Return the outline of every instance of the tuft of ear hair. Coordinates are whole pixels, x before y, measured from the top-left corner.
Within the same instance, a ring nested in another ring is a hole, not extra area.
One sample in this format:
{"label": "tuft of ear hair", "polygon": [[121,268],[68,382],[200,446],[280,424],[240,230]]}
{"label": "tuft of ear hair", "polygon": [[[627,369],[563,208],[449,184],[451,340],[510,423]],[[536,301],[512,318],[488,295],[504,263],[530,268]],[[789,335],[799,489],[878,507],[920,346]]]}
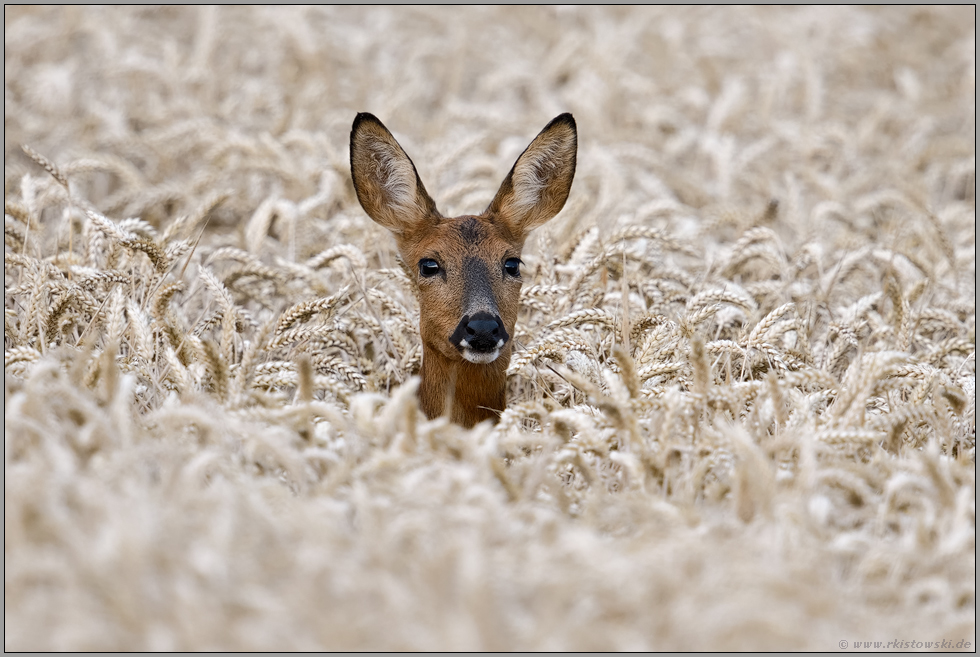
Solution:
{"label": "tuft of ear hair", "polygon": [[350,153],[352,178],[358,199],[365,211],[375,222],[396,233],[402,233],[415,227],[427,219],[440,217],[435,203],[427,193],[412,161],[385,126],[371,113],[358,113],[352,127],[350,139]]}
{"label": "tuft of ear hair", "polygon": [[554,119],[540,132],[517,160],[484,214],[504,223],[513,234],[522,236],[551,219],[562,209],[568,197],[576,168],[577,144],[577,129],[575,121],[570,113],[563,113]]}

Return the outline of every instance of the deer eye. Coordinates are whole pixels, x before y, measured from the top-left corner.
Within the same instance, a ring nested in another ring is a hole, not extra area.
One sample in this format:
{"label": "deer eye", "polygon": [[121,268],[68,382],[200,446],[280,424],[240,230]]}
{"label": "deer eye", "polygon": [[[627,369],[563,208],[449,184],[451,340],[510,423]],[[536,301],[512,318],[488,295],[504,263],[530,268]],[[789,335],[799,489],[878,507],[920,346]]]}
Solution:
{"label": "deer eye", "polygon": [[523,262],[518,258],[508,258],[504,264],[504,268],[507,274],[513,277],[518,278],[520,277],[520,265]]}
{"label": "deer eye", "polygon": [[433,259],[426,258],[419,261],[419,269],[421,276],[428,278],[436,275],[441,272],[441,268],[438,262]]}

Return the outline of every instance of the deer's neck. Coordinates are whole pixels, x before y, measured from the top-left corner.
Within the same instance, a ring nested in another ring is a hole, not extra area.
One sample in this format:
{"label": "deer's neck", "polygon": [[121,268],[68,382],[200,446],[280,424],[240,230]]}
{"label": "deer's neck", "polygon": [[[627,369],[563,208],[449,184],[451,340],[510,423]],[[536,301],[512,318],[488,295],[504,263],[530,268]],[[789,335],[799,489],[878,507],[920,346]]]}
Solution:
{"label": "deer's neck", "polygon": [[451,404],[449,416],[452,422],[469,427],[488,418],[495,422],[506,406],[506,370],[510,361],[511,351],[509,344],[494,362],[487,364],[474,364],[467,361],[451,361],[435,350],[423,345],[423,356],[420,375],[419,399],[423,412],[431,419],[444,414],[446,403]]}

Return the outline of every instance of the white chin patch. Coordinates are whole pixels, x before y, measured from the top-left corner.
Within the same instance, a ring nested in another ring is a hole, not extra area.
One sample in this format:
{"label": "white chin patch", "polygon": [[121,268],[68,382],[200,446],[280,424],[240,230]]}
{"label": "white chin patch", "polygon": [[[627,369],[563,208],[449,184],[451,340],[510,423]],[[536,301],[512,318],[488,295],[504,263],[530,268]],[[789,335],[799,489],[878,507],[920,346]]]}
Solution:
{"label": "white chin patch", "polygon": [[464,348],[462,351],[463,358],[472,363],[479,364],[487,364],[492,362],[498,358],[500,354],[500,348],[495,349],[491,352],[478,352],[468,348]]}

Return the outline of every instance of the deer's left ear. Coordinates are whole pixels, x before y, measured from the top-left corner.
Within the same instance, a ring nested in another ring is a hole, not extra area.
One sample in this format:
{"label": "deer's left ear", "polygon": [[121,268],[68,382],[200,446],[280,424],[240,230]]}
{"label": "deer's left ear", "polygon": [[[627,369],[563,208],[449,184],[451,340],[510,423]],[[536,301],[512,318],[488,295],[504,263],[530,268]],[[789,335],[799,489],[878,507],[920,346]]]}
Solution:
{"label": "deer's left ear", "polygon": [[565,113],[552,120],[538,135],[517,160],[485,213],[504,223],[516,235],[526,236],[530,231],[551,219],[562,209],[568,197],[576,168],[577,136],[576,124],[571,114]]}

